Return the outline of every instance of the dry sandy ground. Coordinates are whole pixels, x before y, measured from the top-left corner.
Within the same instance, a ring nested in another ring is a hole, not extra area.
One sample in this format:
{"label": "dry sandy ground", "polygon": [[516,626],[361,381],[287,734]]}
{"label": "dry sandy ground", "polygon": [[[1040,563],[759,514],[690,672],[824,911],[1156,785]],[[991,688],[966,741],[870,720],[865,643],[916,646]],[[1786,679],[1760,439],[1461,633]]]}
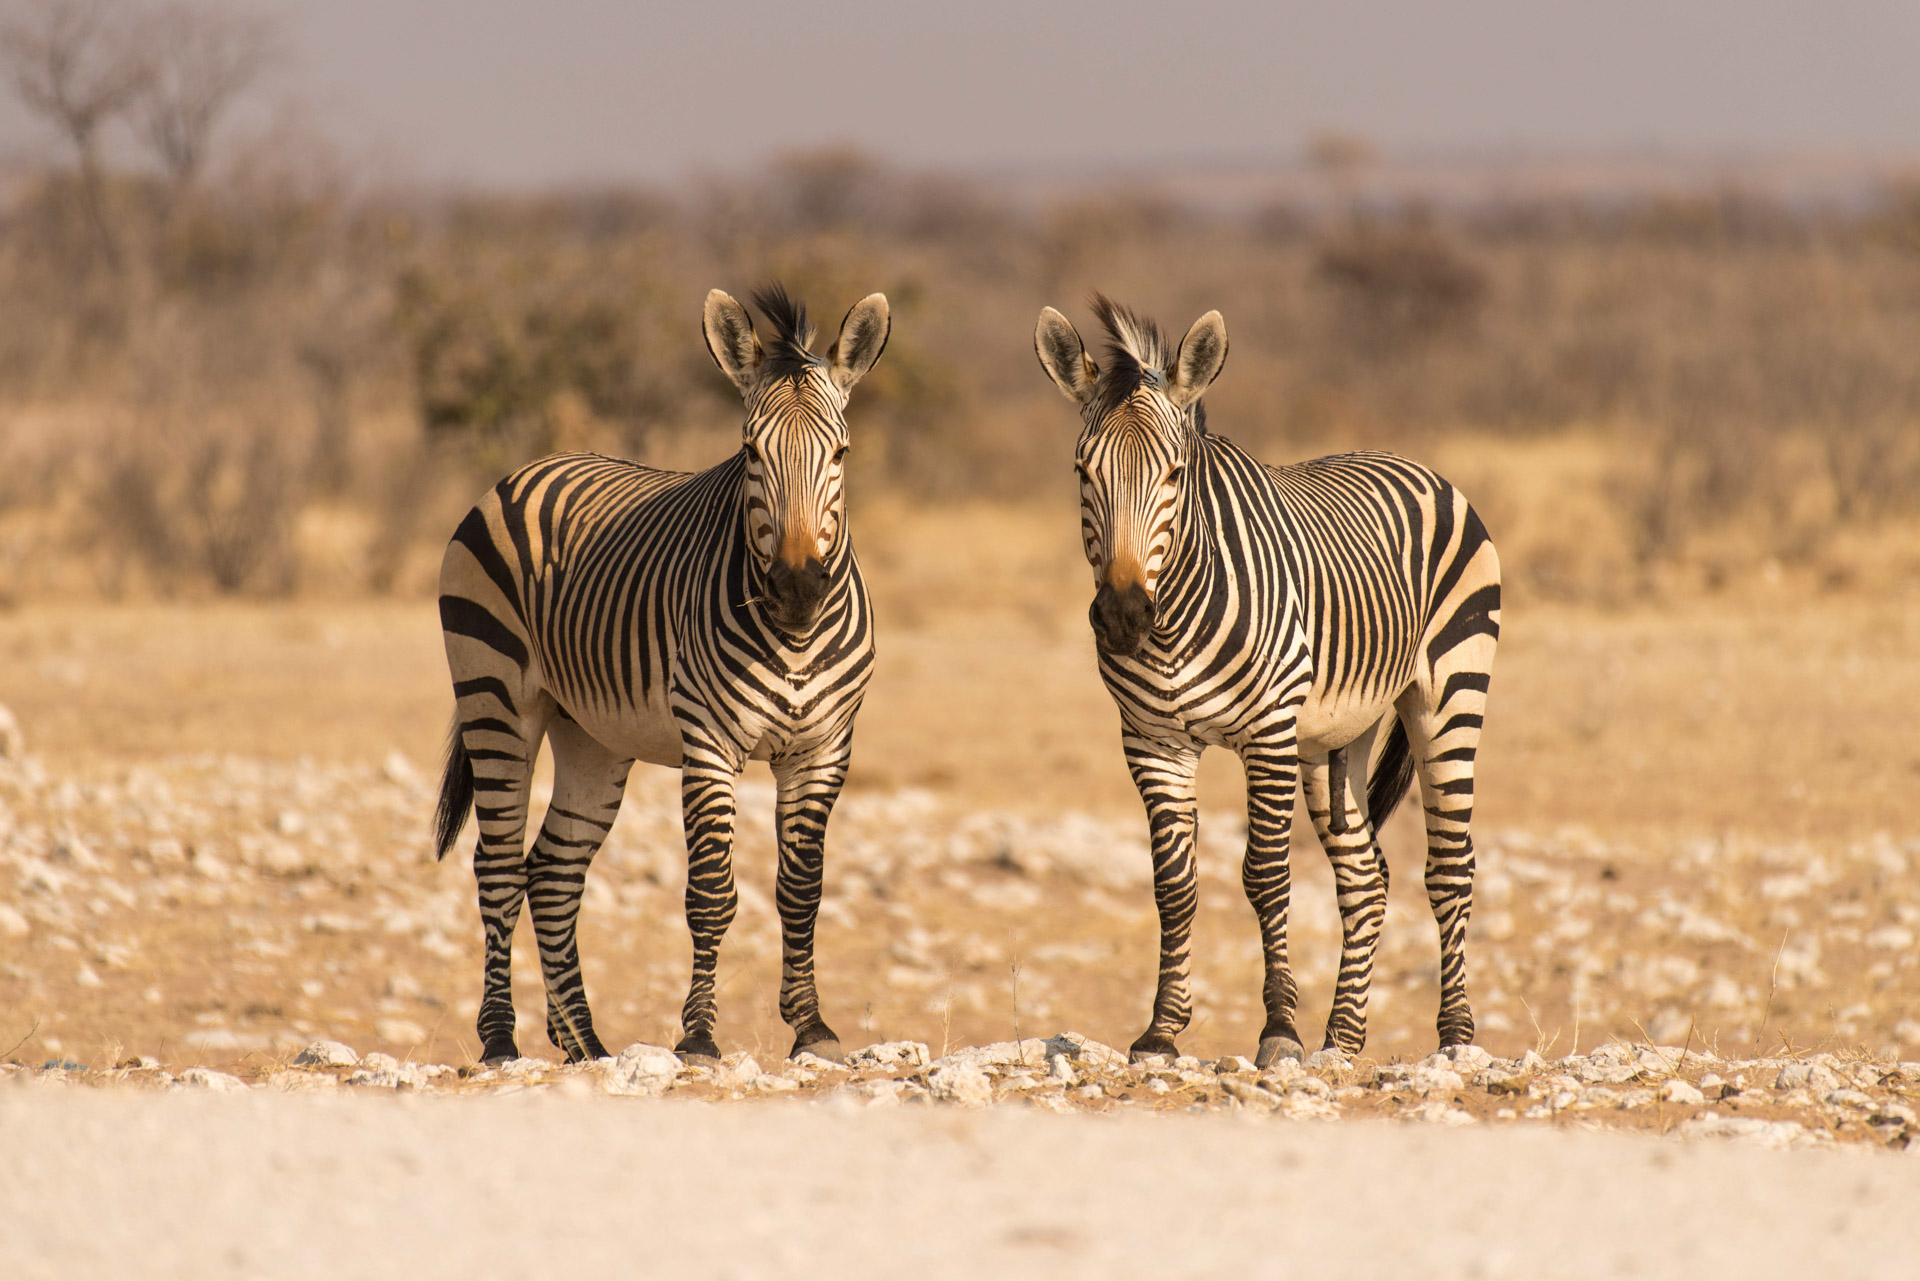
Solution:
{"label": "dry sandy ground", "polygon": [[[1909,1218],[1878,1209],[1912,1193],[1920,1068],[1920,754],[1907,731],[1920,697],[1920,600],[1759,594],[1610,612],[1510,601],[1483,756],[1479,893],[1469,953],[1481,1044],[1505,1064],[1431,1064],[1437,959],[1412,806],[1386,833],[1394,879],[1364,1058],[1294,1081],[1214,1072],[1214,1061],[1250,1051],[1260,1024],[1257,934],[1237,884],[1240,784],[1231,760],[1208,757],[1191,1063],[1062,1083],[1020,1066],[990,1071],[990,1112],[935,1106],[930,1072],[897,1071],[899,1110],[868,1112],[878,1086],[782,1065],[768,780],[757,769],[742,788],[741,913],[722,953],[720,1041],[741,1081],[687,1073],[653,1102],[599,1098],[609,1067],[559,1070],[544,1039],[537,974],[524,926],[514,965],[526,1065],[510,1075],[469,1074],[479,969],[477,916],[464,860],[432,863],[424,834],[449,694],[430,601],[33,608],[0,615],[0,700],[18,715],[26,747],[0,763],[0,1078],[0,1274],[291,1275],[325,1270],[492,1273],[580,1256],[724,1276],[891,1261],[923,1273],[1255,1270],[1458,1275],[1781,1275],[1846,1257],[1862,1277],[1916,1251]],[[924,1041],[932,1056],[1068,1027],[1125,1046],[1145,1017],[1155,958],[1142,821],[1089,652],[1072,526],[988,510],[863,525],[881,625],[881,660],[830,839],[820,967],[824,1011],[846,1042]],[[581,953],[607,1044],[672,1043],[689,960],[674,779],[645,770],[588,884]],[[1297,844],[1293,927],[1305,1033],[1314,1040],[1337,961],[1337,921],[1323,858]],[[320,1072],[293,1067],[301,1047],[325,1037],[392,1058]],[[1593,1127],[1854,1151],[1774,1151],[1582,1134]],[[231,1074],[246,1096],[194,1097],[195,1067]]]}
{"label": "dry sandy ground", "polygon": [[48,1087],[0,1092],[0,1127],[9,1149],[0,1166],[0,1252],[8,1277],[458,1277],[528,1275],[753,1278],[800,1275],[1145,1277],[1190,1276],[1428,1278],[1749,1277],[1911,1278],[1920,1250],[1920,1160],[1858,1153],[1775,1153],[1722,1145],[1671,1145],[1600,1135],[1277,1122],[1242,1118],[1132,1115],[1116,1120],[906,1109],[876,1112],[797,1104],[735,1109],[657,1102],[533,1097],[499,1100],[118,1095]]}

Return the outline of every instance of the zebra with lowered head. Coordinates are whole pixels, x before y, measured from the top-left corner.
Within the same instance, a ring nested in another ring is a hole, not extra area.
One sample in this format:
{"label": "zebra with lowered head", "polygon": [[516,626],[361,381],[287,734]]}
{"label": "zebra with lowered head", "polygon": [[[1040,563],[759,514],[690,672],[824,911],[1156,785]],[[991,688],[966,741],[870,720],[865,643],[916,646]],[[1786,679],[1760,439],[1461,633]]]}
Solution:
{"label": "zebra with lowered head", "polygon": [[[436,820],[436,851],[443,858],[473,809],[481,833],[474,861],[485,941],[483,996],[477,1022],[483,1062],[516,1057],[509,949],[523,903],[530,905],[547,997],[547,1036],[571,1061],[605,1055],[589,1011],[575,935],[587,867],[614,823],[635,760],[680,768],[689,872],[684,902],[694,953],[679,1053],[715,1058],[717,950],[738,906],[732,864],[735,780],[750,758],[769,761],[777,786],[777,903],[784,945],[779,1010],[796,1035],[793,1051],[839,1058],[838,1038],[820,1015],[813,954],[827,823],[848,771],[853,725],[874,659],[869,601],[847,531],[843,486],[849,392],[880,356],[891,330],[887,299],[875,293],[853,306],[826,356],[815,354],[805,309],[776,284],[753,296],[773,331],[763,345],[745,308],[717,288],[706,297],[703,328],[711,355],[745,400],[742,447],[719,465],[695,475],[661,471],[623,460],[578,452],[539,459],[503,479],[462,520],[444,556],[438,602],[457,705]],[[532,773],[543,738],[553,751],[553,795],[530,851],[524,848]]]}
{"label": "zebra with lowered head", "polygon": [[1354,1053],[1364,1044],[1367,994],[1386,901],[1388,870],[1376,834],[1418,773],[1426,810],[1426,891],[1439,928],[1441,956],[1440,1045],[1468,1044],[1475,1030],[1465,983],[1464,945],[1474,864],[1470,834],[1475,760],[1501,615],[1498,557],[1480,518],[1453,486],[1425,467],[1384,453],[1358,453],[1268,467],[1208,428],[1201,397],[1221,370],[1229,348],[1223,317],[1207,312],[1174,348],[1154,324],[1096,294],[1092,304],[1109,340],[1097,363],[1061,312],[1043,309],[1034,340],[1042,368],[1083,415],[1076,452],[1084,549],[1097,583],[1090,614],[1101,675],[1121,713],[1123,754],[1147,809],[1161,937],[1157,991],[1148,1028],[1131,1046],[1133,1057],[1177,1054],[1174,1039],[1190,1021],[1190,934],[1197,896],[1195,772],[1203,748],[1222,745],[1238,754],[1247,773],[1248,835],[1242,878],[1263,938],[1265,1019],[1256,1063],[1302,1054],[1287,941],[1290,830],[1297,787],[1304,781],[1308,812],[1334,869],[1344,942],[1324,1046]]}

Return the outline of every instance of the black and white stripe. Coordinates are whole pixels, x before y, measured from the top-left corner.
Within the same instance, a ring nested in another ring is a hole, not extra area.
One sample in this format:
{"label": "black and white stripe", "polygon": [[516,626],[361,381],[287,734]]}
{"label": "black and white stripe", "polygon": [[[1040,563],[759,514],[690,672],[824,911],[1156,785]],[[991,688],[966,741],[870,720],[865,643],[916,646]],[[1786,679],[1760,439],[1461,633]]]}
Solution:
{"label": "black and white stripe", "polygon": [[1273,468],[1208,430],[1200,398],[1226,360],[1225,321],[1209,312],[1174,350],[1154,325],[1101,297],[1094,302],[1109,343],[1098,364],[1063,315],[1046,308],[1035,335],[1042,367],[1084,415],[1075,461],[1081,478],[1082,538],[1097,581],[1092,619],[1102,675],[1121,712],[1123,750],[1148,812],[1161,931],[1159,981],[1149,1029],[1132,1045],[1134,1056],[1176,1053],[1174,1038],[1190,1021],[1190,933],[1196,898],[1194,777],[1205,746],[1233,749],[1247,769],[1249,834],[1242,879],[1263,937],[1266,1018],[1257,1061],[1301,1052],[1287,941],[1292,805],[1302,782],[1316,832],[1333,865],[1343,926],[1342,962],[1323,1044],[1351,1052],[1364,1045],[1366,1003],[1389,879],[1376,833],[1418,773],[1427,816],[1426,888],[1441,940],[1440,1044],[1467,1044],[1475,1032],[1465,984],[1464,940],[1471,903],[1474,766],[1500,618],[1499,560],[1480,518],[1452,486],[1424,466],[1383,453],[1355,453]]}
{"label": "black and white stripe", "polygon": [[[814,355],[805,310],[774,286],[754,298],[775,332],[764,350],[743,307],[718,289],[706,301],[708,347],[747,404],[741,451],[699,474],[670,473],[595,454],[563,454],[535,461],[502,480],[461,522],[442,563],[440,609],[457,707],[438,814],[437,849],[444,857],[472,808],[481,830],[475,865],[486,950],[479,1032],[483,1061],[516,1056],[509,948],[523,902],[530,905],[548,999],[547,1035],[571,1060],[604,1055],[585,996],[575,934],[586,869],[616,819],[629,769],[636,760],[680,768],[689,866],[685,909],[695,949],[680,1052],[715,1057],[717,950],[738,906],[731,859],[735,780],[749,759],[769,760],[777,785],[777,904],[783,928],[782,1015],[797,1033],[794,1050],[838,1057],[838,1039],[821,1017],[814,979],[814,939],[827,820],[846,776],[854,723],[874,657],[869,602],[846,530],[842,486],[848,393],[884,349],[890,323],[886,300],[876,293],[852,308],[829,355]],[[533,766],[543,738],[553,750],[554,795],[530,851],[524,847]]]}

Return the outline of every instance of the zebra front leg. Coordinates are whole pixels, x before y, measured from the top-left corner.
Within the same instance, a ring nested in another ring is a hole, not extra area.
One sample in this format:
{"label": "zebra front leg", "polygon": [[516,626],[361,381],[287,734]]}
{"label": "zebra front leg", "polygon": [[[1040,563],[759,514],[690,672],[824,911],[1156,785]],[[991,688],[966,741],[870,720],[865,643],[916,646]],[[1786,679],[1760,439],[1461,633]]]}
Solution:
{"label": "zebra front leg", "polygon": [[1343,939],[1339,972],[1323,1044],[1353,1055],[1365,1045],[1367,999],[1386,906],[1387,868],[1365,808],[1366,778],[1364,771],[1373,737],[1369,734],[1320,761],[1304,763],[1304,789],[1309,813],[1334,872]]}
{"label": "zebra front leg", "polygon": [[805,1051],[838,1063],[844,1057],[837,1035],[821,1018],[815,978],[815,935],[822,890],[825,834],[828,820],[845,780],[850,744],[841,744],[828,758],[803,764],[776,761],[774,769],[778,790],[776,821],[779,844],[776,901],[782,928],[783,959],[780,1004],[781,1016],[796,1033],[790,1059]]}
{"label": "zebra front leg", "polygon": [[571,1063],[608,1054],[594,1030],[577,945],[578,916],[588,868],[618,815],[632,761],[614,755],[570,721],[558,721],[547,731],[554,759],[554,793],[527,863],[527,896],[540,952],[547,999],[547,1036]]}
{"label": "zebra front leg", "polygon": [[1123,749],[1129,769],[1147,810],[1160,934],[1158,979],[1149,1028],[1130,1046],[1130,1059],[1135,1062],[1149,1055],[1179,1056],[1174,1040],[1192,1018],[1189,980],[1192,922],[1197,902],[1195,843],[1197,814],[1195,784],[1199,753],[1189,747],[1158,743],[1128,733],[1123,735]]}
{"label": "zebra front leg", "polygon": [[683,817],[689,864],[684,907],[693,945],[692,970],[688,995],[683,1010],[683,1036],[674,1049],[687,1061],[718,1060],[721,1054],[715,1040],[717,959],[720,944],[735,916],[739,902],[731,862],[737,763],[688,749],[683,760]]}
{"label": "zebra front leg", "polygon": [[1293,807],[1298,784],[1298,766],[1290,725],[1284,747],[1253,746],[1241,751],[1248,788],[1248,843],[1243,868],[1243,885],[1261,930],[1265,977],[1263,987],[1265,1022],[1254,1061],[1263,1069],[1281,1057],[1302,1058],[1304,1049],[1295,1026],[1297,987],[1290,970],[1288,951],[1288,916],[1290,896],[1290,844]]}

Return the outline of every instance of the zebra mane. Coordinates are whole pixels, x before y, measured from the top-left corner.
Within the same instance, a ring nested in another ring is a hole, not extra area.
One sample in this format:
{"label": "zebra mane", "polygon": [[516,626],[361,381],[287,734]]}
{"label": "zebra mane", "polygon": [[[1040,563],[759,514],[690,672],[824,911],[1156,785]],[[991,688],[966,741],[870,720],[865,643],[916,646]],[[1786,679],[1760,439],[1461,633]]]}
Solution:
{"label": "zebra mane", "polygon": [[[1151,380],[1164,388],[1168,371],[1178,356],[1178,347],[1170,342],[1157,323],[1096,291],[1088,301],[1108,338],[1092,399],[1101,412],[1124,401],[1144,382]],[[1189,408],[1194,429],[1203,434],[1207,431],[1204,405],[1197,400]]]}
{"label": "zebra mane", "polygon": [[806,369],[823,363],[823,359],[809,349],[818,332],[807,316],[805,304],[790,297],[782,283],[775,281],[755,290],[750,297],[772,327],[773,333],[765,344],[762,368],[763,376],[773,378],[796,375]]}

